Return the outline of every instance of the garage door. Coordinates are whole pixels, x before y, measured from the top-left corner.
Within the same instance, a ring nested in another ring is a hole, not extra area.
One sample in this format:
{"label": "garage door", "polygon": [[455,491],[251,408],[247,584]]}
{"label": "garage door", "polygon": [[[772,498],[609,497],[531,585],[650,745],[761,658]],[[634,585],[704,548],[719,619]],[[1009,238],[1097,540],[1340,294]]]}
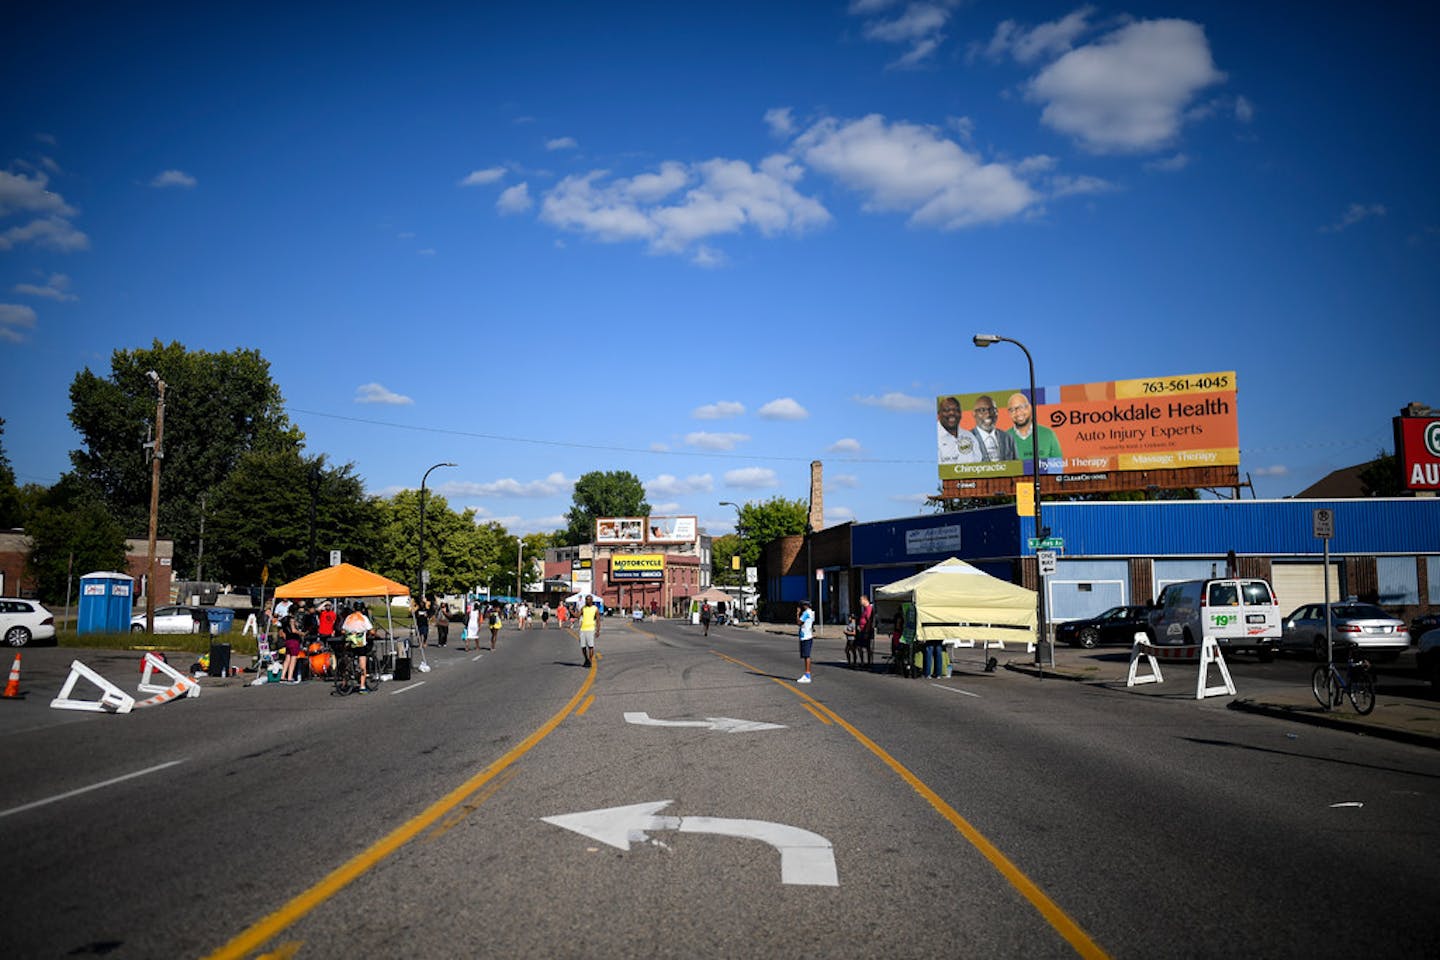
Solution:
{"label": "garage door", "polygon": [[[1274,562],[1272,566],[1271,582],[1282,616],[1287,614],[1303,604],[1325,602],[1325,587],[1322,575],[1323,563],[1286,563]],[[1337,601],[1343,599],[1339,577],[1339,564],[1332,562],[1329,571],[1331,601]]]}

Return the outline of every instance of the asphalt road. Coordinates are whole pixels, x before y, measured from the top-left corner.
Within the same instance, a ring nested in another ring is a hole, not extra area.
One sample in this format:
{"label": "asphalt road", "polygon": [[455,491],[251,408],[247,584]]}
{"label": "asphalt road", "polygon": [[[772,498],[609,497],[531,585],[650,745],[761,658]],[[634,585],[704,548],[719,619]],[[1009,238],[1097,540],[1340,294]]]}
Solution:
{"label": "asphalt road", "polygon": [[[29,698],[0,705],[0,880],[7,956],[607,957],[1305,956],[1429,957],[1440,954],[1440,932],[1423,904],[1439,880],[1440,756],[1433,750],[1278,722],[1191,700],[978,669],[978,659],[944,681],[910,680],[845,670],[838,640],[819,642],[814,684],[798,687],[794,640],[753,630],[607,621],[598,670],[584,670],[570,633],[505,629],[496,653],[430,649],[431,670],[364,696],[332,697],[326,685],[209,684],[201,697],[116,717],[48,708],[73,651],[27,651]],[[133,690],[138,654],[81,654],[81,659]],[[578,832],[545,819],[633,805],[630,820],[602,813]],[[723,717],[778,726],[732,732],[699,725]]]}

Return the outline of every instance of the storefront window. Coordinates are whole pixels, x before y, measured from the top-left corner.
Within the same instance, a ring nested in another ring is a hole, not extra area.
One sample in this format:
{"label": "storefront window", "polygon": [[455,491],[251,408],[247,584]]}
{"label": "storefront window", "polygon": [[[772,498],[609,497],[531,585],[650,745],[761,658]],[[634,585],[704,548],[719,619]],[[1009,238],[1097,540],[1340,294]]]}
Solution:
{"label": "storefront window", "polygon": [[1385,606],[1415,605],[1419,603],[1418,580],[1416,558],[1412,556],[1403,557],[1378,557],[1376,561],[1377,565],[1377,584],[1378,602]]}

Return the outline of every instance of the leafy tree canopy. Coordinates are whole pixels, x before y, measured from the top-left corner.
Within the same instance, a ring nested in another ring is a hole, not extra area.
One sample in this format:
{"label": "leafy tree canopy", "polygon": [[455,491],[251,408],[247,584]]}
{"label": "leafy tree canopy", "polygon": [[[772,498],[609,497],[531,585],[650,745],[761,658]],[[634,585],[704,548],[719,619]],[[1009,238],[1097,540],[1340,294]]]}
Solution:
{"label": "leafy tree canopy", "polygon": [[200,522],[200,497],[230,476],[243,456],[251,452],[298,451],[304,436],[288,421],[278,386],[271,380],[268,363],[256,349],[221,352],[190,351],[176,341],[166,345],[157,340],[148,348],[113,352],[108,377],[84,370],[70,384],[71,420],[84,446],[70,453],[76,477],[98,490],[115,518],[132,537],[149,529],[150,469],[144,446],[156,415],[157,390],[146,374],[153,370],[166,385],[159,525],[160,534],[175,540],[175,565],[182,570],[193,569]]}
{"label": "leafy tree canopy", "polygon": [[1382,450],[1377,454],[1376,458],[1364,466],[1358,475],[1364,495],[1368,497],[1392,497],[1405,495],[1406,489],[1404,485],[1403,471],[1394,454]]}
{"label": "leafy tree canopy", "polygon": [[[203,576],[239,585],[259,584],[262,570],[268,567],[270,588],[293,580],[327,564],[329,550],[340,549],[346,561],[369,568],[380,555],[381,509],[375,500],[364,493],[362,484],[349,464],[339,468],[328,467],[323,456],[306,459],[294,448],[247,452],[238,459],[235,469],[207,497]],[[178,566],[188,576],[194,567]]]}
{"label": "leafy tree canopy", "polygon": [[576,481],[572,496],[572,507],[566,514],[568,525],[563,534],[565,545],[578,545],[588,543],[594,539],[597,519],[603,517],[648,516],[652,509],[645,499],[645,490],[639,478],[629,471],[594,471],[585,474]]}
{"label": "leafy tree canopy", "polygon": [[775,539],[806,533],[809,515],[809,507],[806,501],[774,497],[760,504],[747,503],[741,506],[736,532],[744,542],[741,551],[742,567],[758,565],[765,545]]}
{"label": "leafy tree canopy", "polygon": [[24,514],[20,492],[16,485],[14,471],[3,449],[3,439],[5,420],[0,417],[0,530],[24,526]]}
{"label": "leafy tree canopy", "polygon": [[26,531],[30,546],[26,569],[37,580],[37,591],[43,602],[62,603],[72,588],[78,588],[79,576],[96,571],[126,571],[126,534],[97,495],[87,495],[74,484],[61,482],[36,498],[27,518]]}
{"label": "leafy tree canopy", "polygon": [[[744,583],[743,541],[738,534],[727,534],[712,538],[711,543],[712,571],[712,583],[719,585],[739,585]],[[733,556],[742,556],[741,570],[732,570],[732,560]]]}

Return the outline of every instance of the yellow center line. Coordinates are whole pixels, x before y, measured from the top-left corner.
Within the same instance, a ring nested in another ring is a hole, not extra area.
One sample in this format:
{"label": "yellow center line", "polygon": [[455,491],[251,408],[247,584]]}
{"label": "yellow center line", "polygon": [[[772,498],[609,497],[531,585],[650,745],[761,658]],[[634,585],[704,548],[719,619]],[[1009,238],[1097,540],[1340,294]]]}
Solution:
{"label": "yellow center line", "polygon": [[805,705],[828,716],[896,773],[938,812],[955,827],[1042,916],[1081,957],[1104,960],[1109,957],[1062,908],[1052,900],[985,836],[927,785],[879,746],[828,707],[794,686],[791,681],[783,680],[745,662],[712,650],[717,657],[750,670],[776,683],[801,699]]}
{"label": "yellow center line", "polygon": [[819,720],[826,725],[833,725],[833,721],[822,713],[820,710],[810,704],[806,703],[803,706]]}
{"label": "yellow center line", "polygon": [[463,802],[548,736],[570,714],[589,692],[597,673],[587,670],[585,681],[566,705],[526,738],[501,757],[362,852],[353,857],[310,888],[242,932],[207,958],[207,960],[237,960],[246,956],[304,917]]}

